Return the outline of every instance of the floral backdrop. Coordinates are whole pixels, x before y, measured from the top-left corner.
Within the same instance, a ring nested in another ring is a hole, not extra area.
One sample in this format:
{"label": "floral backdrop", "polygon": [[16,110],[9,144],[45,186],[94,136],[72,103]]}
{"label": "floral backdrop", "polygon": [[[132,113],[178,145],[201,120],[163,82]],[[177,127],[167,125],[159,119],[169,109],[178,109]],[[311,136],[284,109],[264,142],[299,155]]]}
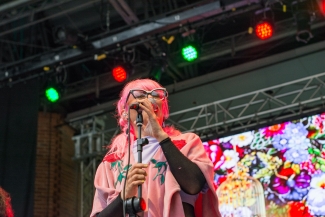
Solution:
{"label": "floral backdrop", "polygon": [[238,162],[248,168],[249,175],[259,180],[263,186],[264,189],[267,217],[288,216],[296,217],[325,216],[325,113],[321,114],[312,116],[293,121],[283,123],[231,136],[204,142],[204,145],[208,154],[214,165],[215,177],[214,176],[215,185],[219,186],[222,182],[226,180],[228,174],[234,171]]}

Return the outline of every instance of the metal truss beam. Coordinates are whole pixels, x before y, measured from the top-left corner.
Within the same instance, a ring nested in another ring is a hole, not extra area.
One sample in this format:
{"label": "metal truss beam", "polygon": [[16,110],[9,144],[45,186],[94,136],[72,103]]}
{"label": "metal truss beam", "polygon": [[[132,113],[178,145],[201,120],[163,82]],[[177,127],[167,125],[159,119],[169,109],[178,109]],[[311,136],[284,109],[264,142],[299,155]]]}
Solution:
{"label": "metal truss beam", "polygon": [[127,3],[123,0],[109,0],[109,1],[124,20],[127,24],[131,25],[133,23],[138,23],[139,21],[138,17],[135,14],[131,9]]}
{"label": "metal truss beam", "polygon": [[74,159],[77,160],[83,160],[90,156],[95,156],[102,153],[105,142],[107,142],[103,136],[103,132],[105,131],[105,123],[103,119],[100,119],[96,116],[94,116],[90,118],[89,119],[73,123],[72,126],[80,131],[80,134],[75,136],[72,138],[75,142],[75,154]]}
{"label": "metal truss beam", "polygon": [[33,57],[33,64],[24,62],[18,66],[16,62],[4,65],[0,70],[0,81],[5,80],[18,75],[35,70],[40,69],[45,66],[49,66],[54,65],[59,62],[70,61],[74,59],[81,58],[86,55],[94,54],[99,51],[114,45],[137,39],[146,35],[169,30],[182,24],[194,22],[232,10],[234,8],[240,8],[254,2],[260,2],[257,0],[250,1],[239,1],[230,5],[228,5],[222,8],[219,1],[210,3],[176,14],[145,24],[107,37],[102,39],[91,42],[93,49],[86,53],[79,49],[68,49],[41,55],[37,57]]}
{"label": "metal truss beam", "polygon": [[94,187],[93,183],[96,171],[98,166],[102,159],[103,154],[105,151],[105,147],[104,149],[106,143],[104,131],[105,125],[104,120],[95,116],[81,122],[76,122],[71,125],[80,131],[80,134],[73,137],[75,145],[75,153],[74,160],[78,161],[80,166],[80,204],[81,204],[79,212],[81,217],[89,216],[91,211],[94,192]]}
{"label": "metal truss beam", "polygon": [[194,132],[198,134],[203,138],[233,132],[247,130],[255,126],[271,124],[282,121],[286,119],[299,117],[301,115],[319,111],[325,108],[325,72],[320,74],[315,75],[274,86],[229,98],[217,101],[203,105],[171,113],[169,121],[185,132]]}
{"label": "metal truss beam", "polygon": [[5,4],[0,7],[0,12],[5,12],[3,11],[9,10],[15,7],[17,7],[21,5],[29,2],[31,0],[15,0],[17,1],[13,1]]}
{"label": "metal truss beam", "polygon": [[[247,93],[198,106],[188,109],[178,111],[171,113],[168,122],[174,125],[184,132],[195,132],[203,139],[209,136],[223,135],[258,127],[258,126],[267,125],[282,121],[325,110],[325,72],[318,74],[273,86]],[[76,117],[67,121],[73,124],[83,122],[84,119],[91,119],[102,116],[104,112],[99,112],[92,115]],[[119,132],[119,127],[102,130],[100,134],[105,136],[107,142]],[[81,156],[96,156],[98,153],[93,152],[89,153],[77,151],[76,158],[84,158]]]}
{"label": "metal truss beam", "polygon": [[[0,33],[0,36],[3,36],[10,33],[26,28],[45,21],[49,19],[53,18],[66,14],[66,13],[81,9],[97,2],[101,0],[93,0],[76,6],[72,8],[67,9],[46,17],[22,25],[8,30]],[[51,8],[55,6],[58,6],[64,3],[71,1],[72,0],[67,0],[67,1],[56,3],[43,8],[42,7],[35,11],[33,12],[40,11]],[[20,18],[24,17],[27,15],[33,15],[32,13],[26,14],[26,13],[17,17]],[[11,22],[17,18],[15,16],[14,18],[9,20]],[[8,21],[5,21],[4,24]]]}
{"label": "metal truss beam", "polygon": [[[22,0],[20,1],[16,1],[6,4],[8,5],[2,6],[0,8],[0,12],[15,7],[15,9],[19,6],[24,3],[28,4],[23,6],[25,7],[18,9],[18,13],[14,15],[11,14],[6,16],[5,14],[2,14],[2,18],[0,22],[0,26],[7,24],[26,17],[30,17],[34,15],[36,13],[56,7],[61,5],[65,3],[71,2],[73,0],[64,0],[51,2],[49,1],[37,1],[42,3],[39,5],[34,4],[35,2],[28,0]],[[25,28],[25,26],[23,25],[19,27],[21,28]],[[1,36],[3,36],[4,35],[2,31]],[[31,4],[33,4],[32,8]]]}

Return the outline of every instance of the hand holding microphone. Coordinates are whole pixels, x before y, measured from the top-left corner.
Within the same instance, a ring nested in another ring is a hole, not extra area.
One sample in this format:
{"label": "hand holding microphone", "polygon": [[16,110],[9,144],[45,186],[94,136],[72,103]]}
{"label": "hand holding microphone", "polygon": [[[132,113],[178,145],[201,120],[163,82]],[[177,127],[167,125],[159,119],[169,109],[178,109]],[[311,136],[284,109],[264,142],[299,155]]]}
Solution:
{"label": "hand holding microphone", "polygon": [[[130,109],[133,109],[139,112],[142,112],[143,110],[140,106],[141,103],[142,105],[142,102],[138,103],[134,103],[130,105]],[[154,99],[152,98],[148,98],[152,105],[154,113],[155,112],[159,111],[158,110],[158,106]]]}
{"label": "hand holding microphone", "polygon": [[162,125],[163,119],[162,120],[162,115],[160,115],[160,109],[159,102],[157,102],[153,99],[148,97],[149,98],[144,99],[140,101],[140,100],[136,103],[130,105],[130,108],[135,110],[139,112],[145,111],[146,115],[146,117],[144,117],[143,128],[144,132],[143,130],[144,135],[154,137],[159,141],[169,136],[163,131]]}
{"label": "hand holding microphone", "polygon": [[153,98],[149,98],[149,100],[151,103],[153,107],[154,112],[157,112],[158,110],[158,106],[156,102]]}

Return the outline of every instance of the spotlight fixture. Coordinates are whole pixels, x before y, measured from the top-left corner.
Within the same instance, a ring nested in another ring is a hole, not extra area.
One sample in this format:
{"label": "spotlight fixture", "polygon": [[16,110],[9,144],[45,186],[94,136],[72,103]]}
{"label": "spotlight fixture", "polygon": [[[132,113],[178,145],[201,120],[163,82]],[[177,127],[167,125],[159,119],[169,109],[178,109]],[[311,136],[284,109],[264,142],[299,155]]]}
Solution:
{"label": "spotlight fixture", "polygon": [[162,74],[165,73],[166,69],[168,66],[167,60],[166,57],[166,53],[162,52],[160,55],[152,59],[151,64],[151,68],[149,74],[149,78],[153,79],[159,82],[160,82]]}
{"label": "spotlight fixture", "polygon": [[112,71],[113,78],[118,82],[123,82],[128,78],[128,74],[126,69],[122,66],[118,65],[119,66],[115,66]]}
{"label": "spotlight fixture", "polygon": [[181,54],[182,52],[183,59],[189,62],[191,62],[197,59],[198,57],[198,51],[197,47],[193,44],[189,44],[185,45],[182,49]]}
{"label": "spotlight fixture", "polygon": [[272,37],[273,33],[274,32],[272,23],[270,22],[266,19],[262,20],[255,26],[255,33],[257,37],[263,40],[268,39]]}
{"label": "spotlight fixture", "polygon": [[45,91],[45,95],[48,101],[53,103],[59,100],[60,98],[59,90],[54,87],[50,86],[51,87],[47,87]]}
{"label": "spotlight fixture", "polygon": [[325,0],[317,0],[317,1],[319,8],[320,11],[323,16],[325,17]]}
{"label": "spotlight fixture", "polygon": [[46,83],[44,89],[43,89],[46,100],[51,103],[55,103],[55,102],[59,101],[62,96],[64,88],[63,89],[63,84],[59,83],[53,79],[49,79]]}
{"label": "spotlight fixture", "polygon": [[[265,8],[261,10],[255,12],[255,26],[254,31],[255,29],[255,34],[259,39],[264,40],[268,39],[272,37],[274,33],[274,29],[273,14],[270,8]],[[272,20],[271,18],[272,16]]]}
{"label": "spotlight fixture", "polygon": [[187,26],[183,26],[181,30],[182,32],[181,36],[184,38],[184,43],[182,48],[181,49],[181,54],[184,60],[188,62],[191,62],[195,60],[199,57],[199,52],[200,44],[197,42],[200,40],[197,40],[198,35],[194,34],[196,33],[196,30],[191,27],[190,24]]}
{"label": "spotlight fixture", "polygon": [[65,67],[62,62],[60,64],[52,66],[44,66],[43,70],[47,71],[52,69],[55,73],[55,75],[50,75],[48,78],[47,76],[45,82],[44,80],[44,85],[42,89],[44,95],[47,101],[51,103],[54,103],[60,100],[60,99],[63,95],[65,91],[65,84],[67,80],[67,72]]}
{"label": "spotlight fixture", "polygon": [[299,0],[301,1],[293,1],[292,4],[292,9],[297,27],[296,39],[299,43],[300,42],[308,43],[311,38],[313,38],[313,35],[311,31],[311,24],[313,20],[313,16],[311,10],[311,8],[307,0],[303,1]]}
{"label": "spotlight fixture", "polygon": [[81,34],[76,30],[75,29],[63,26],[56,26],[53,31],[53,35],[55,42],[55,43],[59,43],[73,46],[74,45],[78,44],[78,43],[87,39],[87,37]]}
{"label": "spotlight fixture", "polygon": [[308,43],[311,38],[313,38],[313,34],[311,32],[310,26],[311,18],[309,13],[301,11],[301,12],[296,13],[295,17],[297,25],[296,41],[301,42]]}

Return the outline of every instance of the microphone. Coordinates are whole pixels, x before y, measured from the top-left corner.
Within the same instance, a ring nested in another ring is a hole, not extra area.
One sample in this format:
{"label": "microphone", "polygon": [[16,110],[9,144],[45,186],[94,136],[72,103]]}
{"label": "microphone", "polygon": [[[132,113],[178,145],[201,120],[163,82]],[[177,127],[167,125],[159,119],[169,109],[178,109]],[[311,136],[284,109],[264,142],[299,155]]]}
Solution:
{"label": "microphone", "polygon": [[133,109],[139,112],[143,111],[142,110],[142,108],[138,105],[141,103],[135,103],[130,105],[130,109]]}
{"label": "microphone", "polygon": [[[143,109],[138,105],[142,103],[135,103],[130,105],[130,109],[133,109],[139,112],[143,111]],[[150,101],[152,105],[154,112],[157,112],[158,110],[158,106],[157,104],[153,99],[149,98]]]}

